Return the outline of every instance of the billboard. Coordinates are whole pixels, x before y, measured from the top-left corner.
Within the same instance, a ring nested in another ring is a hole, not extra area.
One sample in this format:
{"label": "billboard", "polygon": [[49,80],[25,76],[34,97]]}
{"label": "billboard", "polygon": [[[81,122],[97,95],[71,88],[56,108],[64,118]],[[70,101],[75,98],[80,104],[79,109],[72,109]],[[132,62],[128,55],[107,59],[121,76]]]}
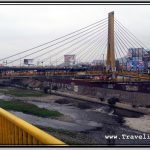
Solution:
{"label": "billboard", "polygon": [[138,62],[139,66],[144,66],[144,61],[140,61]]}
{"label": "billboard", "polygon": [[144,61],[140,61],[139,60],[138,65],[139,70],[144,70]]}
{"label": "billboard", "polygon": [[132,57],[132,60],[135,61],[142,61],[142,57]]}
{"label": "billboard", "polygon": [[144,48],[129,48],[128,51],[128,57],[143,57],[144,53]]}
{"label": "billboard", "polygon": [[24,59],[24,65],[33,65],[33,59]]}
{"label": "billboard", "polygon": [[64,63],[67,65],[71,65],[75,64],[75,55],[64,55]]}
{"label": "billboard", "polygon": [[132,50],[129,49],[128,52],[128,57],[131,58],[132,58]]}
{"label": "billboard", "polygon": [[128,61],[127,64],[127,70],[135,70],[133,71],[140,70],[144,70],[144,61]]}
{"label": "billboard", "polygon": [[127,70],[131,70],[133,66],[132,63],[132,61],[128,61],[127,64]]}

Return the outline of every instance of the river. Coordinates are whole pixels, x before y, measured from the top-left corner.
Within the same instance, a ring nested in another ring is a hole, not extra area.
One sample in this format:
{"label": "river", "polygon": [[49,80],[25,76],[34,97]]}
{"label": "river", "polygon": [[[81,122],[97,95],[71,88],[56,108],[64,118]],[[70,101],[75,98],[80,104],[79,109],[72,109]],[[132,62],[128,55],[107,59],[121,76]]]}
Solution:
{"label": "river", "polygon": [[[64,116],[56,119],[38,117],[38,116],[31,115],[20,112],[9,110],[10,112],[32,124],[39,126],[49,127],[57,129],[61,129],[70,131],[75,132],[87,137],[85,141],[77,138],[72,140],[80,141],[82,145],[83,144],[96,144],[100,145],[104,144],[104,145],[108,144],[108,140],[105,137],[105,135],[116,135],[120,138],[122,134],[136,135],[140,135],[144,133],[149,134],[150,125],[146,126],[147,120],[150,120],[149,117],[142,116],[141,114],[119,109],[113,109],[108,106],[103,105],[89,102],[84,102],[70,98],[60,97],[62,96],[47,95],[43,97],[13,97],[15,99],[26,102],[36,105],[41,108],[45,108],[51,110],[56,110],[64,114]],[[120,139],[116,139],[112,144],[121,145],[136,145],[140,144],[149,145],[150,141],[148,140],[141,140],[137,139],[135,140],[125,139],[127,140]],[[12,100],[12,96],[7,96],[1,93],[0,99]],[[118,116],[122,116],[122,118],[125,122],[121,123]],[[141,119],[142,123],[138,126],[136,123],[140,122]],[[64,103],[60,103],[61,100]],[[59,135],[55,134],[57,135],[59,139]],[[143,128],[139,126],[143,126]],[[145,120],[145,125],[144,123]]]}

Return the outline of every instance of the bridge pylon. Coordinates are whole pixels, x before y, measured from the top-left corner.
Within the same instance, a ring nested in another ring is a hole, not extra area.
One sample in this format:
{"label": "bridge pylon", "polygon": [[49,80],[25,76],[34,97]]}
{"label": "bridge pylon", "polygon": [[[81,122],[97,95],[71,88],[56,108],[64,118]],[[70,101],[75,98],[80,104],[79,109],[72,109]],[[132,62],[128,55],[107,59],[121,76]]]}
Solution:
{"label": "bridge pylon", "polygon": [[115,61],[115,56],[114,41],[114,11],[113,11],[109,13],[108,16],[108,35],[107,50],[107,54],[106,67],[106,71],[109,71],[113,73],[111,74],[114,74],[116,70]]}

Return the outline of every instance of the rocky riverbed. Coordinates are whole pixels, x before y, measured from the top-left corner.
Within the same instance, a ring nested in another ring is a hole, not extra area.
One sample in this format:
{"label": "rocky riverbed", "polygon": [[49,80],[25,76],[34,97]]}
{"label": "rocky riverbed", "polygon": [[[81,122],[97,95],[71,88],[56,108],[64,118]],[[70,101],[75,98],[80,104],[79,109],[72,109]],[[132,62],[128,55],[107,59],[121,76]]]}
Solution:
{"label": "rocky riverbed", "polygon": [[[142,116],[141,114],[124,110],[111,108],[111,107],[99,104],[81,101],[70,98],[52,95],[46,95],[35,97],[37,96],[30,96],[20,97],[13,95],[9,94],[9,92],[5,93],[4,91],[9,91],[9,88],[1,88],[0,90],[1,96],[0,94],[0,99],[4,99],[11,102],[11,101],[15,100],[33,104],[40,108],[44,108],[50,110],[54,110],[58,111],[64,115],[57,118],[48,118],[50,117],[45,118],[12,110],[9,110],[10,112],[32,124],[42,129],[58,138],[71,145],[130,145],[150,145],[150,139],[143,139],[145,140],[137,139],[132,140],[130,139],[122,139],[122,134],[132,135],[136,135],[149,134],[150,130],[149,131],[150,126],[145,124],[149,123],[149,117]],[[119,137],[115,140],[109,139],[111,140],[107,139],[106,135],[116,135]],[[17,91],[19,89],[12,89]]]}

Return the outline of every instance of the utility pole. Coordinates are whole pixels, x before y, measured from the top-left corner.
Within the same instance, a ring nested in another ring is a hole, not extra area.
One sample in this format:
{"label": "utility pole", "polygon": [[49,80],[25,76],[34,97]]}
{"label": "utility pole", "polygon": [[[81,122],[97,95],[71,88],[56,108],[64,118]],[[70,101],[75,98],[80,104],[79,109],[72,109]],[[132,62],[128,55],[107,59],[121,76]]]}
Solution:
{"label": "utility pole", "polygon": [[115,56],[114,41],[114,10],[112,13],[111,11],[108,15],[108,38],[107,53],[107,57],[106,66],[107,64],[106,68],[109,73],[109,71],[112,72],[112,78],[115,78],[115,73],[116,69],[115,64]]}

